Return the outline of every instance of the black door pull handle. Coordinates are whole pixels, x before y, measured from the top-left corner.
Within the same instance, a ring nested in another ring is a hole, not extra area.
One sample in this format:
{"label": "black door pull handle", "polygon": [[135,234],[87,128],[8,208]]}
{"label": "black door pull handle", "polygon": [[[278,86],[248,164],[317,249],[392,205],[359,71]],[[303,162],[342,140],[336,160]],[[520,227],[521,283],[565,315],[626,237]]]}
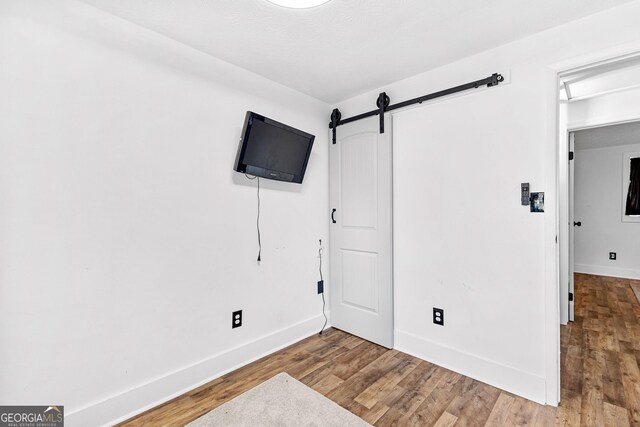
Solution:
{"label": "black door pull handle", "polygon": [[575,222],[574,220],[574,226],[576,226],[580,227],[582,225],[581,221]]}
{"label": "black door pull handle", "polygon": [[336,219],[335,221],[334,215],[336,211],[336,209],[332,209],[331,217],[332,223],[336,224],[334,223],[336,223]]}

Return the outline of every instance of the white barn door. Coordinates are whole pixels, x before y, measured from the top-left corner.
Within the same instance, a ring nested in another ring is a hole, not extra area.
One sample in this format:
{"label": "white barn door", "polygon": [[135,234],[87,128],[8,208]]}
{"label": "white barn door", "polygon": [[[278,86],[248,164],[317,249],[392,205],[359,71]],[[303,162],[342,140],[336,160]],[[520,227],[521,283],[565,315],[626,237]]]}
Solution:
{"label": "white barn door", "polygon": [[385,115],[385,133],[379,134],[379,120],[376,116],[337,127],[336,144],[330,144],[330,205],[331,210],[330,240],[331,280],[330,284],[331,320],[332,326],[388,348],[393,348],[392,196],[392,136],[391,115]]}

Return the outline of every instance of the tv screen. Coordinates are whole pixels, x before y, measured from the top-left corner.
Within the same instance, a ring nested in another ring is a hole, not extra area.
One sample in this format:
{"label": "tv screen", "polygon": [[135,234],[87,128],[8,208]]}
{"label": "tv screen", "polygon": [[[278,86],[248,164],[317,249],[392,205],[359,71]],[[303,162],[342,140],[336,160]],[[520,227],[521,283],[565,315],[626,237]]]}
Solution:
{"label": "tv screen", "polygon": [[239,172],[274,180],[299,183],[303,180],[315,136],[250,111],[247,111],[238,150],[234,170]]}

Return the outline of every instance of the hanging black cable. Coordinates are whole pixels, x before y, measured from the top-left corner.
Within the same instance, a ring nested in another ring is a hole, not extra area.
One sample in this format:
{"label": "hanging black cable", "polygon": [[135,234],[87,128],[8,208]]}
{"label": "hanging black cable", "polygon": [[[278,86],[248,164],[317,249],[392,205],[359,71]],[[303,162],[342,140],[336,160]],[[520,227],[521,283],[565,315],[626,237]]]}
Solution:
{"label": "hanging black cable", "polygon": [[257,217],[256,221],[257,233],[259,249],[257,260],[259,263],[261,260],[261,244],[260,223],[260,179],[261,178],[257,177]]}
{"label": "hanging black cable", "polygon": [[324,293],[324,289],[322,269],[322,252],[323,250],[321,240],[319,242],[318,258],[319,256],[319,266],[320,284],[321,282],[323,288],[321,293],[322,297],[323,304],[322,313],[325,319],[325,321],[319,333],[320,336],[323,332],[328,322],[328,319],[325,312],[326,303]]}
{"label": "hanging black cable", "polygon": [[245,173],[245,177],[251,180],[257,179],[257,220],[256,218],[257,235],[259,250],[257,261],[260,262],[261,260],[261,245],[260,222],[260,178],[255,176],[252,177]]}

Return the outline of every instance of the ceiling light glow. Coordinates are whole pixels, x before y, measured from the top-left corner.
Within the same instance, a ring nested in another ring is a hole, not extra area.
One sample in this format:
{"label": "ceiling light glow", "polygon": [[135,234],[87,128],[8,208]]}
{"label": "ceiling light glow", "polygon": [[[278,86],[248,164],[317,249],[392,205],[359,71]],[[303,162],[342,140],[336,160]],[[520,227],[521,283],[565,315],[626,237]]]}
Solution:
{"label": "ceiling light glow", "polygon": [[267,0],[269,2],[283,7],[299,9],[311,8],[322,5],[322,4],[326,3],[331,0]]}

